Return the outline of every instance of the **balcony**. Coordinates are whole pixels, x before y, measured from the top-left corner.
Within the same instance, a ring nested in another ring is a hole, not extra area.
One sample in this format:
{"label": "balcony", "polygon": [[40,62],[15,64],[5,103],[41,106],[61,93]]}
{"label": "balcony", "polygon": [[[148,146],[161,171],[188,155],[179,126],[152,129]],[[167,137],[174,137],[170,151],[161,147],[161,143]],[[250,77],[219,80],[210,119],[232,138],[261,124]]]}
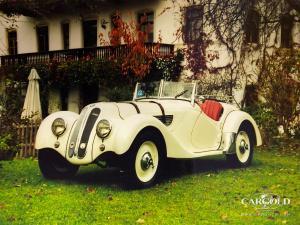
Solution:
{"label": "balcony", "polygon": [[[88,48],[80,48],[76,49],[62,50],[34,53],[29,53],[13,55],[0,56],[1,66],[8,66],[16,64],[38,64],[50,62],[54,60],[58,62],[61,62],[69,60],[79,61],[80,60],[89,58],[104,59],[109,60],[113,56],[117,57],[121,57],[125,55],[129,52],[129,48],[125,45],[121,45],[116,47],[111,46]],[[174,45],[168,44],[159,44],[159,49],[158,53],[161,57],[173,55],[174,53]],[[156,45],[155,43],[146,43],[146,48],[151,52],[153,52]]]}

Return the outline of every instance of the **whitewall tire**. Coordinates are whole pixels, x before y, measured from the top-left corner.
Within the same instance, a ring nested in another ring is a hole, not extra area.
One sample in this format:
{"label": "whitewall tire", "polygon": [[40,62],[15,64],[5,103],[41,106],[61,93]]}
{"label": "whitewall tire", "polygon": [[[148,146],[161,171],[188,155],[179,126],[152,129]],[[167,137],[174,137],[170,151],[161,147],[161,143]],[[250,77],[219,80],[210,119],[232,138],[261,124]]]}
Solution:
{"label": "whitewall tire", "polygon": [[237,133],[234,145],[235,149],[235,153],[233,154],[226,155],[227,160],[231,165],[241,167],[245,167],[250,165],[252,161],[253,157],[254,146],[254,142],[252,136],[251,131],[249,128],[242,126]]}
{"label": "whitewall tire", "polygon": [[152,132],[146,131],[137,136],[129,152],[129,157],[127,160],[128,165],[127,169],[129,176],[129,183],[130,187],[139,188],[144,188],[152,186],[158,179],[162,169],[161,170],[165,158],[163,141],[162,141],[160,136]]}

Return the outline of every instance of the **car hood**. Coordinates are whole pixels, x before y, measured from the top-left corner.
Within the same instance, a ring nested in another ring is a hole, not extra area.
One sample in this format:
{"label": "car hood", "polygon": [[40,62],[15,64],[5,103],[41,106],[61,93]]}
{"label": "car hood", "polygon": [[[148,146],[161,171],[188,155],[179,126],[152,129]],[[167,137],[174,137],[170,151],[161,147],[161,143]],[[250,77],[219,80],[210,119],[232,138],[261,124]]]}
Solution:
{"label": "car hood", "polygon": [[[190,102],[186,101],[178,100],[142,100],[144,101],[139,101],[117,102],[119,103],[113,102],[103,102],[92,104],[86,107],[90,112],[94,108],[99,108],[101,111],[101,118],[114,118],[118,117],[119,118],[124,119],[133,115],[138,114],[143,114],[155,116],[172,115],[181,111],[185,111],[193,108]],[[82,110],[85,111],[86,109]]]}

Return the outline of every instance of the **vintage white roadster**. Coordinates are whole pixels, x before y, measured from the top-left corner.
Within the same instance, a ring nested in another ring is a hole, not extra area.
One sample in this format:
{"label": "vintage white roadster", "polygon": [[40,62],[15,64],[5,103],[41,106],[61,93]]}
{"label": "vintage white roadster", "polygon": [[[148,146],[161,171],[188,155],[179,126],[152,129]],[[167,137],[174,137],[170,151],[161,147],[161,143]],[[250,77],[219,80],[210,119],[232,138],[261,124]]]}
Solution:
{"label": "vintage white roadster", "polygon": [[120,167],[128,173],[131,184],[141,187],[147,187],[153,184],[163,169],[165,160],[169,158],[182,159],[192,159],[207,156],[224,154],[229,162],[237,166],[247,166],[251,163],[254,147],[263,144],[258,127],[252,117],[235,106],[222,101],[198,95],[196,83],[190,83],[161,81],[149,83],[138,83],[135,88],[133,100],[126,102],[100,102],[88,105],[82,110],[80,114],[64,111],[53,113],[43,120],[37,134],[35,146],[38,151],[38,159],[40,170],[45,178],[65,178],[75,175],[80,165],[95,163],[104,165]]}

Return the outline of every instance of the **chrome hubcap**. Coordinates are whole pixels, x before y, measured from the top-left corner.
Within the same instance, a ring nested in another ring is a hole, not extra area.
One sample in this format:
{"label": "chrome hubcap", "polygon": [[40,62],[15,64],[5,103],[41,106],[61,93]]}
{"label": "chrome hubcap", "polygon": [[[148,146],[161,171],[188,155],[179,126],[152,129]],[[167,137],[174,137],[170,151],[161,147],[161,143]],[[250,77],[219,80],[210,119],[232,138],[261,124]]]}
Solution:
{"label": "chrome hubcap", "polygon": [[135,162],[135,171],[138,179],[142,182],[147,182],[151,180],[155,175],[157,171],[159,162],[159,154],[156,146],[154,142],[150,141],[145,141],[140,147],[137,152]]}
{"label": "chrome hubcap", "polygon": [[244,131],[240,131],[237,136],[236,139],[236,153],[238,160],[242,163],[246,163],[249,158],[251,154],[250,155],[251,145],[250,140],[248,134]]}
{"label": "chrome hubcap", "polygon": [[148,152],[147,152],[142,156],[141,163],[141,167],[143,171],[146,171],[151,165],[153,169],[154,167],[154,166],[152,158],[150,153]]}
{"label": "chrome hubcap", "polygon": [[246,149],[247,151],[249,147],[245,140],[243,140],[245,139],[241,140],[239,147],[239,149],[242,154],[245,153]]}

